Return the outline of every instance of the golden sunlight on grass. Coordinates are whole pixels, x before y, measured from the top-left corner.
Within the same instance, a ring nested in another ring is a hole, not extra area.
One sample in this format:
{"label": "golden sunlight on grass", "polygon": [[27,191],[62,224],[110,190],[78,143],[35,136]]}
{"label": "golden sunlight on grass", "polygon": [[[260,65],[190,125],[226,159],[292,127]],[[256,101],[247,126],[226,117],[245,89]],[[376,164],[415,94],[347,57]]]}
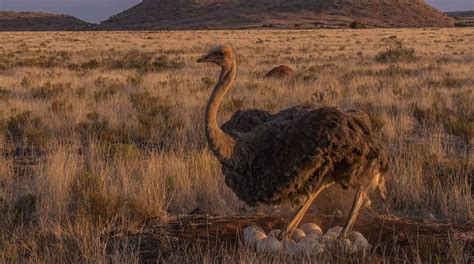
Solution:
{"label": "golden sunlight on grass", "polygon": [[[375,129],[390,151],[389,200],[386,208],[376,204],[366,215],[386,215],[400,220],[401,227],[406,219],[442,225],[453,232],[446,239],[427,235],[423,230],[400,237],[382,237],[378,248],[363,256],[331,256],[321,259],[304,261],[340,262],[361,261],[470,262],[473,247],[472,226],[474,219],[472,188],[474,173],[474,29],[378,29],[373,30],[295,30],[136,32],[0,33],[0,227],[0,262],[39,263],[66,262],[137,262],[145,260],[176,262],[292,262],[286,257],[261,256],[242,248],[214,246],[208,249],[173,239],[180,234],[170,232],[152,236],[151,226],[173,221],[192,212],[220,217],[244,217],[274,215],[275,208],[247,209],[225,185],[217,161],[206,148],[203,127],[203,111],[218,72],[216,67],[195,64],[196,59],[215,44],[231,42],[236,51],[239,68],[235,86],[224,101],[220,114],[221,122],[227,120],[236,109],[260,108],[276,111],[298,104],[314,104],[318,106],[336,106],[342,109],[358,108],[368,112]],[[313,212],[333,214],[336,209],[346,215],[349,202],[338,189]],[[267,79],[264,74],[281,63],[295,68],[295,75],[287,80]],[[396,241],[416,241],[403,248]],[[458,225],[468,229],[463,236],[459,234]],[[224,225],[230,235],[236,230]]]}

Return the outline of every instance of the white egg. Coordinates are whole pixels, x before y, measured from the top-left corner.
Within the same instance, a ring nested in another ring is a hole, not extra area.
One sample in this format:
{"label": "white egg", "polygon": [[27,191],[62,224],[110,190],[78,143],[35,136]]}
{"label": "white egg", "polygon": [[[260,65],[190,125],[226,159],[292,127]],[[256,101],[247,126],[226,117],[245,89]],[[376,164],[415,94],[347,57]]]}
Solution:
{"label": "white egg", "polygon": [[343,250],[349,250],[352,245],[351,241],[348,239],[338,239],[337,242],[339,248]]}
{"label": "white egg", "polygon": [[331,250],[333,248],[335,241],[335,239],[329,236],[324,235],[324,236],[319,237],[319,240],[318,240],[320,244],[325,246],[326,249]]}
{"label": "white egg", "polygon": [[270,253],[274,253],[282,251],[283,247],[282,243],[276,239],[271,237],[267,237],[257,242],[257,251],[260,252]]}
{"label": "white egg", "polygon": [[350,248],[347,250],[351,253],[355,253],[359,251],[359,250],[356,245],[352,244]]}
{"label": "white egg", "polygon": [[326,246],[324,244],[318,243],[318,245],[313,249],[315,253],[316,254],[320,254],[324,252],[326,248]]}
{"label": "white egg", "polygon": [[254,233],[258,231],[263,232],[264,234],[264,232],[260,227],[254,226],[249,226],[245,228],[243,232],[244,241],[248,241],[252,235]]}
{"label": "white egg", "polygon": [[250,247],[252,247],[256,246],[257,242],[266,238],[267,238],[266,234],[260,231],[256,231],[252,233],[247,237],[245,239],[245,244]]}
{"label": "white egg", "polygon": [[306,234],[305,238],[311,238],[309,239],[319,240],[320,236],[320,235],[313,233],[309,233],[311,234]]}
{"label": "white egg", "polygon": [[329,233],[329,232],[336,233],[338,235],[340,234],[343,229],[343,228],[339,226],[336,226],[331,228],[326,232]]}
{"label": "white egg", "polygon": [[370,244],[368,241],[361,233],[357,232],[352,232],[350,236],[353,242],[352,242],[355,247],[356,247],[358,251],[365,251],[369,249],[370,249]]}
{"label": "white egg", "polygon": [[297,244],[295,243],[296,244],[291,244],[287,247],[285,249],[285,253],[290,256],[294,256],[299,254],[299,250]]}
{"label": "white egg", "polygon": [[297,229],[294,230],[291,236],[295,241],[299,241],[301,239],[305,237],[305,235],[304,231],[301,231],[303,230],[297,228]]}
{"label": "white egg", "polygon": [[281,230],[279,229],[274,229],[276,230],[272,230],[268,235],[268,237],[277,238],[278,238],[278,237],[281,232]]}
{"label": "white egg", "polygon": [[257,231],[261,231],[257,228],[259,227],[253,226],[249,226],[245,228],[243,232],[244,238],[248,236],[252,233],[256,232]]}
{"label": "white egg", "polygon": [[334,232],[328,232],[323,236],[325,236],[329,237],[333,239],[337,239],[339,236],[339,234]]}
{"label": "white egg", "polygon": [[281,241],[281,242],[284,248],[288,248],[288,247],[296,245],[296,243],[293,239],[287,238]]}
{"label": "white egg", "polygon": [[313,223],[305,223],[299,228],[304,231],[306,235],[311,234],[315,234],[322,235],[323,233],[321,228],[317,225]]}
{"label": "white egg", "polygon": [[304,238],[302,239],[297,243],[309,250],[318,245],[319,243],[315,240],[308,238]]}

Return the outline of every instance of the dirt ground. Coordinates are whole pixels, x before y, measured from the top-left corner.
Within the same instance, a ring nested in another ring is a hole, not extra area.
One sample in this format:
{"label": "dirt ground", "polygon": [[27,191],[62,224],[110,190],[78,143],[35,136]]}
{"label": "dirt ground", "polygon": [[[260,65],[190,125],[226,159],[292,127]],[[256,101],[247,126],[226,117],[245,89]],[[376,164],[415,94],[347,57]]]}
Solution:
{"label": "dirt ground", "polygon": [[[242,231],[246,226],[255,225],[261,227],[267,232],[276,229],[282,228],[287,218],[258,216],[254,217],[197,215],[187,215],[166,220],[160,219],[151,219],[145,222],[141,231],[130,235],[131,243],[139,248],[141,260],[145,262],[154,261],[158,258],[164,258],[174,250],[184,245],[198,245],[206,250],[224,247],[230,249],[235,249],[243,246],[242,239]],[[418,255],[433,254],[433,250],[438,250],[437,254],[441,259],[446,250],[451,246],[451,242],[455,241],[464,243],[463,247],[469,252],[474,252],[474,231],[472,224],[443,224],[399,218],[395,216],[365,214],[359,218],[355,225],[354,230],[361,232],[369,241],[372,246],[375,257],[379,259],[389,259],[394,251],[401,252],[414,258]],[[304,218],[303,223],[312,222],[319,224],[324,231],[334,226],[343,226],[346,217],[330,215],[308,215]]]}

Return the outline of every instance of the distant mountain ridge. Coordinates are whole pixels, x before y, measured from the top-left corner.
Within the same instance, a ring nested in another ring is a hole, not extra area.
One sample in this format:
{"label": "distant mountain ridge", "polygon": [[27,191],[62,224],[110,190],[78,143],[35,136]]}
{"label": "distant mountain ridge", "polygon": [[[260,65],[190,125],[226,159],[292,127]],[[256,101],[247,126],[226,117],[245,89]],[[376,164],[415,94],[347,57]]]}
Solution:
{"label": "distant mountain ridge", "polygon": [[137,5],[125,11],[110,18],[99,25],[100,29],[128,29],[132,30],[169,29],[214,29],[276,27],[347,27],[351,22],[356,21],[375,27],[450,27],[454,25],[453,19],[428,5],[422,0],[262,0],[258,1],[250,0],[145,0]]}
{"label": "distant mountain ridge", "polygon": [[474,10],[470,10],[468,11],[461,11],[445,12],[446,15],[453,17],[474,17]]}
{"label": "distant mountain ridge", "polygon": [[0,31],[47,31],[70,30],[83,30],[88,29],[93,25],[91,24],[69,15],[45,13],[39,12],[20,12],[0,11]]}
{"label": "distant mountain ridge", "polygon": [[455,26],[460,27],[474,27],[474,10],[470,11],[462,11],[450,12],[446,12],[446,14],[455,19],[456,19]]}
{"label": "distant mountain ridge", "polygon": [[[98,25],[89,23],[69,15],[53,14],[37,12],[10,12],[0,11],[0,31],[47,31],[70,30],[149,30],[172,29],[234,29],[267,27],[278,28],[339,28],[347,27],[354,21],[369,27],[449,27],[470,25],[472,17],[469,12],[454,12],[448,13],[451,17],[426,4],[424,0],[143,0],[142,2],[123,12],[113,16]],[[468,24],[460,24],[459,17],[468,14],[469,19],[460,22]]]}

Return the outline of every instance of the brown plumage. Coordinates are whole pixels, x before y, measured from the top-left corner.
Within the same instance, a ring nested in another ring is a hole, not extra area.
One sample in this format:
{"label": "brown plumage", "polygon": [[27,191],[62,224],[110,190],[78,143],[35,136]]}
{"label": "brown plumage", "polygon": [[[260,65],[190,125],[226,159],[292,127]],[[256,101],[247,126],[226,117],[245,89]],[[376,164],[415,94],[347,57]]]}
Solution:
{"label": "brown plumage", "polygon": [[362,204],[369,199],[368,195],[377,188],[384,197],[385,189],[383,174],[387,171],[387,156],[382,144],[373,133],[369,117],[364,113],[355,110],[344,113],[335,108],[319,108],[308,106],[291,107],[274,115],[262,110],[237,111],[221,129],[217,123],[217,112],[222,99],[230,87],[235,77],[236,68],[234,53],[231,46],[225,45],[214,49],[206,56],[198,60],[198,62],[214,62],[223,68],[220,77],[207,106],[205,119],[206,135],[210,148],[221,162],[226,184],[236,193],[239,198],[250,205],[265,204],[277,204],[287,201],[301,205],[282,233],[283,237],[294,230],[317,195],[326,188],[336,183],[340,184],[344,188],[354,188],[358,191],[348,220],[341,234],[344,237],[352,225]]}
{"label": "brown plumage", "polygon": [[295,73],[293,69],[290,67],[285,65],[281,65],[274,68],[267,73],[265,77],[270,78],[279,78],[281,79],[293,77]]}

